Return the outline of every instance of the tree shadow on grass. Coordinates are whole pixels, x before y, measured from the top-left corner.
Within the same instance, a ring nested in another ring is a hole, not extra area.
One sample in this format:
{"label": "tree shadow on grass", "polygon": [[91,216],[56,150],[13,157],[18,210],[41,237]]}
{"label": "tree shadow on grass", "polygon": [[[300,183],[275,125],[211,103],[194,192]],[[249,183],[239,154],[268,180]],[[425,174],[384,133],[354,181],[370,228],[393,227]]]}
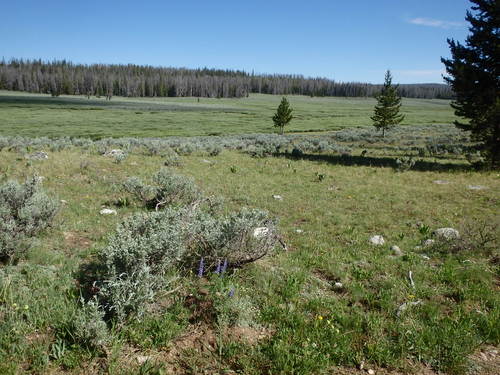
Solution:
{"label": "tree shadow on grass", "polygon": [[[384,167],[389,167],[394,169],[398,169],[397,157],[381,157],[359,156],[342,154],[340,155],[302,154],[304,155],[299,156],[288,154],[280,154],[275,156],[277,156],[295,160],[299,159],[312,161],[329,163],[334,165],[353,166]],[[470,164],[460,163],[440,163],[432,161],[420,160],[415,160],[415,164],[411,168],[412,171],[419,171],[424,172],[429,171],[444,172],[469,171],[474,169]]]}

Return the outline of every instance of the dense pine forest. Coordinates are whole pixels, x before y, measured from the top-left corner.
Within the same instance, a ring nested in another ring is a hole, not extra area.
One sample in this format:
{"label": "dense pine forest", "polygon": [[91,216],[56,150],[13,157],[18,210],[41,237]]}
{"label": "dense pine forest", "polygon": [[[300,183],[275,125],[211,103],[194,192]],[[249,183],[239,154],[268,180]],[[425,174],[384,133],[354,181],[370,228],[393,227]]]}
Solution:
{"label": "dense pine forest", "polygon": [[[237,70],[197,69],[143,66],[135,65],[75,64],[65,60],[49,62],[34,60],[11,59],[10,61],[0,60],[0,89],[50,94],[56,96],[63,94],[71,95],[106,96],[109,100],[112,96],[141,97],[206,97],[219,98],[244,97],[252,93],[288,95],[359,97],[371,97],[380,90],[381,85],[355,82],[338,82],[324,78],[307,78],[300,75],[268,74],[255,74]],[[442,84],[401,84],[398,89],[401,96],[412,98],[435,98],[448,99],[454,95],[449,86]]]}

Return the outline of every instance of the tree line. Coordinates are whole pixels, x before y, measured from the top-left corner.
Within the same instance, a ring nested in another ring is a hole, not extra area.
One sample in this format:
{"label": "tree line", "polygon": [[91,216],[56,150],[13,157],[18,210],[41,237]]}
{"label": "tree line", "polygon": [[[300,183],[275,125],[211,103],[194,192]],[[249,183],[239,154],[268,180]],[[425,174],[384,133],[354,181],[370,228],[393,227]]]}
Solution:
{"label": "tree line", "polygon": [[[252,93],[283,95],[329,96],[352,97],[371,97],[381,90],[382,85],[356,82],[339,82],[324,78],[308,78],[300,75],[268,74],[257,74],[236,70],[171,68],[134,65],[93,64],[91,65],[77,64],[64,60],[50,62],[39,60],[10,59],[0,61],[0,89],[50,94],[57,96],[62,94],[71,95],[103,96],[150,97],[202,97],[221,98],[244,97]],[[398,89],[399,96],[413,98],[436,98],[449,99],[454,97],[450,86],[443,84],[401,84]]]}

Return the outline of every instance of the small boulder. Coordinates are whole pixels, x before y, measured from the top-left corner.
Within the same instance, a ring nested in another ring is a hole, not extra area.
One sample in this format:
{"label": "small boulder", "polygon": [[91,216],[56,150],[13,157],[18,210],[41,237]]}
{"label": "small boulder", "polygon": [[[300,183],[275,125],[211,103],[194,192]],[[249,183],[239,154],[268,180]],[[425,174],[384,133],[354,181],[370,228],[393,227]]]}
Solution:
{"label": "small boulder", "polygon": [[434,235],[435,235],[437,239],[449,241],[451,240],[455,240],[460,238],[460,234],[459,233],[456,229],[452,228],[439,228],[434,231]]}
{"label": "small boulder", "polygon": [[340,282],[336,282],[335,281],[334,286],[336,289],[340,289],[343,288],[343,284]]}
{"label": "small boulder", "polygon": [[369,240],[372,245],[380,246],[385,244],[385,240],[384,240],[383,236],[379,235],[374,235],[376,236],[372,236]]}
{"label": "small boulder", "polygon": [[296,229],[295,232],[299,234],[304,232],[303,231],[302,229],[301,229]]}
{"label": "small boulder", "polygon": [[390,246],[392,247],[390,248],[393,254],[393,255],[398,256],[402,256],[403,254],[403,253],[400,248],[396,245],[392,245],[394,246]]}
{"label": "small boulder", "polygon": [[280,195],[273,195],[272,197],[276,200],[283,200],[283,197]]}
{"label": "small boulder", "polygon": [[101,210],[100,209],[100,214],[103,215],[117,215],[117,214],[116,210],[112,209],[109,209],[105,208]]}

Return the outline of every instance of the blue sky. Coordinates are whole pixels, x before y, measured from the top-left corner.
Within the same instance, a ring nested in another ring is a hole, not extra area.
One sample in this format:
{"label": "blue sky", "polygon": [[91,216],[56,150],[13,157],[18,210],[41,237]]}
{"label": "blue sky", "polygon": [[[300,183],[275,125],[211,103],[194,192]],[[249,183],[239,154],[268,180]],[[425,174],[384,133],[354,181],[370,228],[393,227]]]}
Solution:
{"label": "blue sky", "polygon": [[152,0],[133,1],[55,0],[4,0],[1,5],[2,17],[0,24],[0,58],[41,58],[45,60],[66,59],[80,63],[127,63],[181,67],[210,67],[242,70],[259,73],[292,73],[331,78],[339,81],[382,82],[386,68],[392,70],[395,83],[442,82],[443,67],[440,61],[441,56],[449,56],[446,37],[463,41],[468,33],[468,25],[464,19],[466,10],[471,7],[468,0],[310,0],[306,1],[256,0],[251,1],[227,0],[184,1]]}

